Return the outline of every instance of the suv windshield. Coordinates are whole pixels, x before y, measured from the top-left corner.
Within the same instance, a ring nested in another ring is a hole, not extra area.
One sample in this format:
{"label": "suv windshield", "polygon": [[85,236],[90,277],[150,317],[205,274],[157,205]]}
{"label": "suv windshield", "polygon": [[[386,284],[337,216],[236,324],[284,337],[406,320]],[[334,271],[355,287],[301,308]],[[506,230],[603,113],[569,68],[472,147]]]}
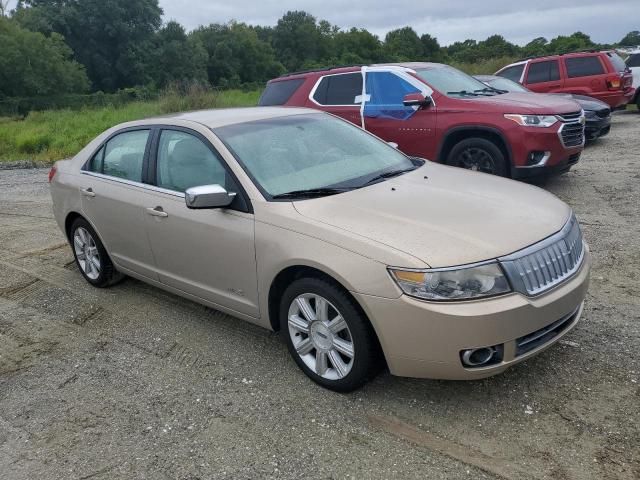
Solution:
{"label": "suv windshield", "polygon": [[322,113],[312,113],[275,118],[215,128],[214,133],[221,139],[267,197],[307,197],[329,195],[366,185],[415,168],[416,164],[408,157],[389,145],[345,121],[339,120]]}
{"label": "suv windshield", "polygon": [[447,66],[440,67],[416,70],[417,75],[433,88],[441,93],[451,97],[470,97],[494,93],[486,85],[470,76],[454,68]]}

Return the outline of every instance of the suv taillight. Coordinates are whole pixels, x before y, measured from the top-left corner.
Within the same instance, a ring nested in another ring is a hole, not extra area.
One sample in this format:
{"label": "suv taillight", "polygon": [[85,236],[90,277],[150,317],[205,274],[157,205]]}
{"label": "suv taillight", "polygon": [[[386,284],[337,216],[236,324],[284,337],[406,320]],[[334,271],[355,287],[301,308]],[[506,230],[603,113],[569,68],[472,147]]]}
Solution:
{"label": "suv taillight", "polygon": [[55,164],[51,167],[51,168],[48,175],[48,180],[50,184],[55,175],[57,171],[57,168]]}
{"label": "suv taillight", "polygon": [[607,77],[606,82],[607,86],[609,90],[616,90],[621,88],[622,84],[622,79],[620,75],[614,75],[616,76],[611,76]]}

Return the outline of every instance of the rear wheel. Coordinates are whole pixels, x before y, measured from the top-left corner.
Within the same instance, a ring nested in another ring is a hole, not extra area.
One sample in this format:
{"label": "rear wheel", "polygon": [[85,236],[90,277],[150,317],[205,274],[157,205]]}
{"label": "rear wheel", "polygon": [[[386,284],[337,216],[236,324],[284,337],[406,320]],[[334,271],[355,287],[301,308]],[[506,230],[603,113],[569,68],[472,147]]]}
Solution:
{"label": "rear wheel", "polygon": [[77,266],[84,277],[91,285],[101,288],[112,285],[123,279],[124,275],[116,270],[107,253],[102,243],[94,230],[88,222],[83,218],[77,218],[71,226],[69,235],[72,243],[72,247]]}
{"label": "rear wheel", "polygon": [[507,166],[506,161],[502,152],[494,143],[487,139],[474,137],[463,140],[456,144],[452,149],[447,158],[447,164],[471,170],[502,176],[507,176]]}
{"label": "rear wheel", "polygon": [[282,298],[280,308],[281,329],[285,334],[289,351],[300,368],[315,382],[331,390],[346,392],[359,388],[377,372],[379,366],[377,344],[373,330],[367,319],[363,316],[344,292],[333,284],[317,278],[302,278],[291,284],[286,290]]}

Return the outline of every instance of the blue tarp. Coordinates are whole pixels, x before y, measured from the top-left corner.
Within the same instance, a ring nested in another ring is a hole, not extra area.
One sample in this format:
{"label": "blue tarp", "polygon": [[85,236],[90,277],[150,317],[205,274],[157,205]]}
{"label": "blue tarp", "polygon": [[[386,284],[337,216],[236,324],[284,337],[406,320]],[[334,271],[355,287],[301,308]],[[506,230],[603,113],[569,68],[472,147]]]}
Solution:
{"label": "blue tarp", "polygon": [[420,92],[420,90],[398,76],[390,72],[367,72],[366,77],[366,92],[370,99],[365,102],[364,111],[364,116],[370,118],[385,118],[399,120],[407,120],[417,111],[412,107],[404,107],[403,101],[404,96],[410,93],[415,93]]}

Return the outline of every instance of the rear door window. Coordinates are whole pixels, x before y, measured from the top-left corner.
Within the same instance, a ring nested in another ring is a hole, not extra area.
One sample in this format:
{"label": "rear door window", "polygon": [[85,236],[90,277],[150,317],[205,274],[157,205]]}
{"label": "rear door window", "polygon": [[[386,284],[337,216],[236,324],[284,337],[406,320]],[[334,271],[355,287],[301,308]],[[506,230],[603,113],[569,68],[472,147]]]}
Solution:
{"label": "rear door window", "polygon": [[509,79],[515,82],[520,82],[525,65],[526,64],[514,65],[516,66],[509,67],[501,71],[498,75],[505,78]]}
{"label": "rear door window", "polygon": [[94,172],[138,182],[142,182],[142,173],[143,163],[150,132],[149,130],[136,130],[121,133],[111,138],[94,156],[88,164],[88,170]]}
{"label": "rear door window", "polygon": [[624,61],[617,53],[613,52],[607,52],[607,54],[606,54],[613,66],[615,71],[619,72],[623,72],[626,70],[626,66]]}
{"label": "rear door window", "polygon": [[268,84],[259,101],[259,106],[267,106],[284,105],[304,82],[304,78],[297,78],[299,79],[294,79],[272,82]]}
{"label": "rear door window", "polygon": [[532,63],[530,65],[527,76],[527,83],[530,84],[540,83],[560,80],[559,66],[557,60],[551,60],[549,61],[544,61]]}
{"label": "rear door window", "polygon": [[323,77],[315,90],[313,97],[315,101],[321,105],[338,105],[347,106],[360,104],[360,99],[362,95],[363,80],[360,72],[332,75]]}
{"label": "rear door window", "polygon": [[586,56],[584,57],[580,57],[568,58],[564,59],[568,77],[572,78],[604,74],[605,70],[598,56]]}
{"label": "rear door window", "polygon": [[378,118],[387,118],[401,120],[405,120],[415,113],[415,109],[411,107],[404,107],[403,100],[406,95],[412,93],[420,93],[419,89],[404,79],[391,72],[367,72],[366,77],[366,91],[368,99],[365,104],[364,111],[365,117]]}
{"label": "rear door window", "polygon": [[633,54],[628,57],[626,61],[626,66],[631,68],[632,67],[640,67],[640,53],[636,53],[638,54]]}

